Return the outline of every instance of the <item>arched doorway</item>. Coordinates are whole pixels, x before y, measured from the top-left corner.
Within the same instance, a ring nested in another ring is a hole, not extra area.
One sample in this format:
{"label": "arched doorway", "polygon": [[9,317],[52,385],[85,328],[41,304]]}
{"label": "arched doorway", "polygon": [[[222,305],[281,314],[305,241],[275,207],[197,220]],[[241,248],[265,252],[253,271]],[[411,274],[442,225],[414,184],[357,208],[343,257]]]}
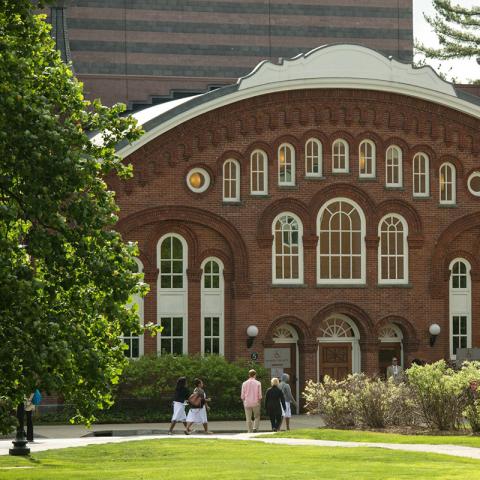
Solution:
{"label": "arched doorway", "polygon": [[284,368],[282,372],[290,375],[290,385],[292,390],[292,394],[296,400],[297,406],[296,404],[297,413],[299,413],[300,403],[300,389],[299,366],[299,352],[298,343],[299,337],[298,333],[294,327],[286,323],[279,326],[274,330],[272,338],[276,346],[288,347],[290,350],[290,360],[291,358],[290,368]]}
{"label": "arched doorway", "polygon": [[395,323],[389,323],[381,328],[378,338],[380,342],[379,351],[379,363],[380,375],[386,378],[386,371],[388,366],[392,364],[392,358],[396,357],[403,368],[404,364],[403,339],[403,334],[400,328]]}
{"label": "arched doorway", "polygon": [[347,316],[342,314],[333,314],[321,322],[319,329],[317,363],[317,370],[319,375],[327,375],[334,379],[340,380],[346,377],[348,374],[360,372],[361,364],[361,355],[359,343],[360,335],[359,331],[353,320]]}

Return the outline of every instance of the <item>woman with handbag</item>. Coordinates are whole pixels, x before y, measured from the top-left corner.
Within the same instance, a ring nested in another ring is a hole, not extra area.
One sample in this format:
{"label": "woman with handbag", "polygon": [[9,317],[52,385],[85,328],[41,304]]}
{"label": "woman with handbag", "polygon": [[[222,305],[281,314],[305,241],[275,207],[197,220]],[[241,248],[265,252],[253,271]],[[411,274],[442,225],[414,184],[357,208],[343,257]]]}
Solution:
{"label": "woman with handbag", "polygon": [[206,397],[204,389],[204,385],[201,379],[196,378],[194,381],[195,388],[188,401],[190,405],[190,409],[187,416],[187,426],[185,434],[189,435],[191,432],[191,428],[194,423],[201,423],[203,426],[206,434],[210,434],[213,433],[208,430],[208,424],[207,413],[208,403],[211,399]]}

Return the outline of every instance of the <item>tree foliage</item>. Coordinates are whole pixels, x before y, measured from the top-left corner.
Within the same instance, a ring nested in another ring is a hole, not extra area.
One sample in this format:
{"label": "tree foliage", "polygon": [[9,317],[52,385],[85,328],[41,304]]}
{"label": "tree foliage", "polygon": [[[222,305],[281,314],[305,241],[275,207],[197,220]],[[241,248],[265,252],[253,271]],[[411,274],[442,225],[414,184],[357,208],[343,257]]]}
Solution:
{"label": "tree foliage", "polygon": [[[77,420],[89,421],[97,409],[110,404],[112,385],[116,383],[126,361],[120,336],[124,332],[141,333],[136,310],[127,307],[131,294],[145,291],[139,275],[134,273],[136,245],[124,243],[112,227],[117,220],[114,196],[103,179],[110,172],[124,177],[131,174],[131,168],[123,164],[115,154],[115,144],[122,140],[133,141],[142,133],[132,119],[121,117],[124,106],[104,107],[98,101],[91,104],[84,99],[81,85],[60,58],[43,17],[35,16],[31,0],[0,0],[0,370],[0,432],[11,428],[13,408],[37,387],[48,392],[57,392],[77,408]],[[93,131],[102,131],[103,142],[92,144],[87,134]]]}
{"label": "tree foliage", "polygon": [[425,19],[431,25],[438,37],[440,48],[430,48],[421,43],[416,46],[419,51],[425,54],[426,58],[445,59],[449,59],[480,56],[480,6],[468,8],[457,4],[453,4],[451,0],[432,0],[437,13],[433,16],[429,16],[425,15]]}

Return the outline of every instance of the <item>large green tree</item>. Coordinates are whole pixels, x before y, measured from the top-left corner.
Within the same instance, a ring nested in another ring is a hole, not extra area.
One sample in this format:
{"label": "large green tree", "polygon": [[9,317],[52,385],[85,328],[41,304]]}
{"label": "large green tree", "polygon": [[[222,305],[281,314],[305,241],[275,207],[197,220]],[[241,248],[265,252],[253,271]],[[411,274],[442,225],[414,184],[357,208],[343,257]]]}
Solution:
{"label": "large green tree", "polygon": [[[113,227],[117,219],[114,197],[104,181],[106,175],[116,173],[124,178],[132,172],[115,154],[115,144],[122,140],[133,141],[142,133],[133,120],[121,117],[123,106],[105,107],[95,101],[92,105],[83,98],[82,86],[73,76],[68,66],[61,62],[43,17],[35,16],[31,0],[0,0],[0,431],[7,431],[12,425],[12,409],[37,387],[47,392],[57,392],[76,408],[78,420],[89,421],[97,410],[111,403],[111,391],[126,361],[119,336],[124,332],[140,332],[137,312],[127,307],[131,295],[144,291],[140,276],[134,273],[136,245],[124,243]],[[94,145],[87,134],[93,131],[103,132],[103,142]]]}
{"label": "large green tree", "polygon": [[448,59],[480,56],[480,5],[469,8],[452,2],[451,0],[433,0],[433,4],[437,13],[433,16],[425,15],[426,20],[432,27],[438,38],[440,44],[440,48],[430,48],[421,43],[416,46],[419,51],[425,54],[426,58],[443,59]]}

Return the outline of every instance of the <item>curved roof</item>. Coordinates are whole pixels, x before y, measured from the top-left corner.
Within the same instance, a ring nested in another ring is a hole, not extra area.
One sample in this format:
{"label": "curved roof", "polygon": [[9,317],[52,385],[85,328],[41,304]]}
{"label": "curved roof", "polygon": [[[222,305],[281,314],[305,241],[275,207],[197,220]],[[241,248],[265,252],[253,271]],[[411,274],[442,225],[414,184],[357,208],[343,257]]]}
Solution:
{"label": "curved roof", "polygon": [[118,155],[125,157],[158,136],[170,130],[180,124],[207,112],[247,98],[288,90],[327,88],[362,89],[391,92],[418,98],[449,107],[480,119],[480,99],[461,91],[457,91],[452,84],[441,79],[430,66],[418,68],[384,56],[378,52],[359,45],[338,44],[319,47],[309,52],[275,64],[269,61],[263,61],[248,75],[239,79],[236,84],[227,86],[207,93],[168,102],[145,109],[133,115],[144,128],[145,134],[137,141],[130,145],[123,144],[118,145]]}

